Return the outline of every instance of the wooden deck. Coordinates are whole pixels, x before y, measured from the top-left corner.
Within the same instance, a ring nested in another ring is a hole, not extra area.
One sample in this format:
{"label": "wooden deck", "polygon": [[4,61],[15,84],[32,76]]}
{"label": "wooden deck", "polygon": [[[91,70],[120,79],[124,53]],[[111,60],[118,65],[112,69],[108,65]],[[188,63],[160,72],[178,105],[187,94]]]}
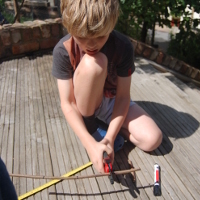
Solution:
{"label": "wooden deck", "polygon": [[[140,105],[152,116],[163,132],[164,136],[162,144],[159,148],[150,154],[144,152],[127,142],[122,150],[116,153],[114,167],[115,170],[129,168],[127,160],[129,158],[133,163],[134,167],[142,169],[136,173],[136,183],[133,183],[130,175],[120,176],[116,179],[114,185],[111,185],[107,177],[76,180],[66,180],[56,184],[38,193],[27,198],[29,200],[100,199],[112,200],[133,199],[182,199],[180,200],[200,199],[200,130],[199,126],[200,120],[200,90],[192,84],[185,84],[169,73],[161,73],[154,68],[144,59],[136,58],[136,64],[137,68],[132,78],[131,97]],[[80,142],[67,124],[60,108],[59,97],[56,84],[56,80],[51,76],[52,59],[51,55],[37,56],[39,57],[24,58],[3,62],[0,66],[0,154],[6,165],[9,173],[14,173],[34,175],[60,176],[89,162],[87,154]],[[50,181],[46,180],[19,178],[12,178],[14,185],[19,196],[24,194]],[[156,162],[161,166],[161,175],[162,197],[156,197],[153,194],[153,167]],[[95,172],[92,166],[76,174],[81,175],[95,174]]]}

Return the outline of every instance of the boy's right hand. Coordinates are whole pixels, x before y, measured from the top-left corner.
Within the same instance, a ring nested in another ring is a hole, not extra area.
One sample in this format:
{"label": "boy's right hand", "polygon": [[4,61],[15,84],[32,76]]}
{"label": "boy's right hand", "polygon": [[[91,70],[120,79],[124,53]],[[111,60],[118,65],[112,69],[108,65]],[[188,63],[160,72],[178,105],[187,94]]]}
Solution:
{"label": "boy's right hand", "polygon": [[109,147],[105,144],[101,142],[93,141],[95,142],[88,147],[86,149],[91,161],[93,164],[96,170],[100,173],[104,173],[104,164],[103,157],[103,153],[105,150],[110,157],[112,155],[114,151],[113,151],[112,147]]}

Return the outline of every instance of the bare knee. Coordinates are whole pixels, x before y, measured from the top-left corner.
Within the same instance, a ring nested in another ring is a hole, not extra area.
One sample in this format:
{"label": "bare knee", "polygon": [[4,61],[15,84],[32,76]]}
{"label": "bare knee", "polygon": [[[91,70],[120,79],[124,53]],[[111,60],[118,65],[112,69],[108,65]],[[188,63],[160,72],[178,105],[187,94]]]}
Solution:
{"label": "bare knee", "polygon": [[158,130],[155,131],[155,130],[152,132],[150,132],[146,134],[148,136],[144,139],[143,144],[141,142],[141,149],[148,152],[151,151],[156,150],[154,149],[158,148],[162,141],[163,136],[161,131],[158,127]]}
{"label": "bare knee", "polygon": [[107,73],[107,62],[108,64],[107,57],[102,53],[100,52],[96,54],[91,56],[86,54],[83,57],[76,70],[75,71],[73,79],[74,89],[74,95],[76,100],[76,104],[79,111],[83,116],[89,116],[93,114],[95,110],[100,104],[102,100],[103,94],[103,90]]}
{"label": "bare knee", "polygon": [[127,132],[129,131],[124,131],[122,132],[123,136],[127,137],[132,143],[142,150],[148,152],[155,150],[161,144],[163,136],[161,131],[158,127],[158,129],[149,131],[145,130],[145,133],[140,132],[139,134],[138,132],[139,137],[134,134],[136,136],[132,136],[134,135]]}
{"label": "bare knee", "polygon": [[84,55],[79,65],[78,70],[87,75],[87,74],[91,76],[107,75],[107,65],[108,61],[106,55],[100,52],[96,54],[91,56],[87,54]]}

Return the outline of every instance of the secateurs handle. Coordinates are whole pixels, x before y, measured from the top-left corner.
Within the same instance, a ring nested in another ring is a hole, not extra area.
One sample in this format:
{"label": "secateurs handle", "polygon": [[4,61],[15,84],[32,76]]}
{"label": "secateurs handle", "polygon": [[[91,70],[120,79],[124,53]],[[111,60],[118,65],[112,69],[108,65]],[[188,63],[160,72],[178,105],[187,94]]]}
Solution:
{"label": "secateurs handle", "polygon": [[105,162],[104,165],[104,170],[106,173],[110,173],[110,175],[108,177],[110,181],[111,184],[114,184],[114,180],[112,175],[113,167],[112,169],[112,164],[110,158],[107,153],[108,152],[104,151],[103,156]]}

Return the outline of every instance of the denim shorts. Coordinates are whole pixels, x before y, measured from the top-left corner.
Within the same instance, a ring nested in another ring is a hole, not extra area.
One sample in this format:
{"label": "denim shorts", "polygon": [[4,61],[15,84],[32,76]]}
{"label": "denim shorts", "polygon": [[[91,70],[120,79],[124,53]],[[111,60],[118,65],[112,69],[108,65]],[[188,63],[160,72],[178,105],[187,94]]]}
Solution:
{"label": "denim shorts", "polygon": [[[104,122],[104,123],[109,124],[111,120],[111,117],[112,115],[115,102],[115,98],[110,98],[103,96],[102,102],[101,103],[99,107],[95,112],[95,117],[99,119]],[[135,103],[135,102],[131,100],[130,103],[129,107],[133,106]]]}

